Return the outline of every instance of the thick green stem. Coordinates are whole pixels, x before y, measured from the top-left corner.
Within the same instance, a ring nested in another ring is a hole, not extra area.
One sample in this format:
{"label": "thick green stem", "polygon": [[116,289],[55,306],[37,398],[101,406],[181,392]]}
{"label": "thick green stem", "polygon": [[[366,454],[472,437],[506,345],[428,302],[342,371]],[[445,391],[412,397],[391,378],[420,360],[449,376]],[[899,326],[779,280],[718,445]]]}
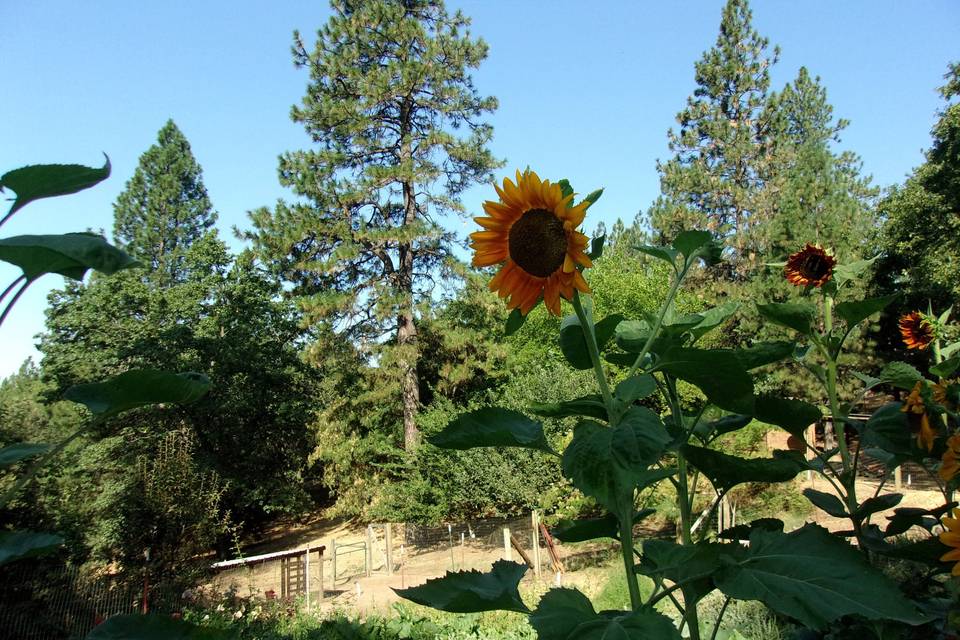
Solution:
{"label": "thick green stem", "polygon": [[682,282],[687,272],[687,268],[677,273],[665,299],[659,311],[654,325],[651,329],[651,332],[640,353],[628,373],[628,377],[633,376],[642,364],[652,345],[659,332],[666,314],[671,306]]}
{"label": "thick green stem", "polygon": [[613,419],[614,404],[609,385],[601,361],[592,319],[588,318],[580,300],[579,292],[575,289],[572,303],[579,321],[581,325],[587,348],[593,367],[594,373],[598,383],[608,414]]}
{"label": "thick green stem", "polygon": [[642,605],[642,601],[633,560],[634,549],[633,540],[633,501],[631,496],[631,501],[620,509],[619,520],[619,533],[622,555],[631,604],[631,610],[637,611]]}
{"label": "thick green stem", "polygon": [[[25,279],[25,280],[21,288],[17,290],[13,297],[10,300],[0,316],[0,326],[5,321],[8,315],[18,300],[32,283],[34,281]],[[7,291],[5,291],[4,296],[6,295]]]}
{"label": "thick green stem", "polygon": [[[687,474],[687,463],[682,453],[678,453],[678,460],[679,502],[681,521],[681,545],[688,546],[694,544],[691,533],[692,517],[688,493]],[[684,594],[685,617],[689,627],[691,640],[700,640],[699,624],[696,604],[687,587],[680,590]]]}

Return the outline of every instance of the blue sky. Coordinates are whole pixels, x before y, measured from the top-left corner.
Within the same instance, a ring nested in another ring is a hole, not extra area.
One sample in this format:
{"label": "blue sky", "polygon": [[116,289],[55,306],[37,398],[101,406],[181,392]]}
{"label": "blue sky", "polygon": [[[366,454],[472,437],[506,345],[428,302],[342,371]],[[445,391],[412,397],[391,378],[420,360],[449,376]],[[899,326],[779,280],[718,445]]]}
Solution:
{"label": "blue sky", "polygon": [[[0,172],[27,164],[57,162],[99,165],[106,151],[113,162],[113,177],[93,189],[70,197],[32,203],[3,227],[2,236],[112,228],[112,204],[165,120],[172,117],[190,140],[220,220],[221,234],[237,248],[231,227],[248,227],[246,211],[291,195],[277,185],[276,158],[282,151],[309,146],[305,132],[289,120],[289,108],[303,96],[308,74],[293,68],[289,51],[292,31],[299,28],[308,39],[330,15],[326,2],[225,0],[146,2],[41,0],[29,3],[0,2],[0,65],[6,90],[0,105]],[[543,177],[567,177],[582,193],[603,185],[606,195],[590,213],[594,220],[630,219],[655,199],[659,186],[655,160],[668,158],[666,132],[693,89],[693,64],[716,39],[723,0],[686,2],[449,0],[473,19],[472,33],[490,43],[490,57],[473,76],[480,92],[497,96],[501,107],[490,119],[495,128],[493,152],[508,162],[502,174],[529,165]],[[793,79],[801,65],[821,77],[837,115],[851,120],[840,147],[860,153],[865,171],[882,187],[897,183],[920,161],[941,101],[935,91],[950,60],[960,59],[960,7],[952,0],[911,3],[888,0],[810,1],[754,0],[754,25],[783,51],[772,72],[773,89]],[[49,275],[31,288],[0,330],[0,377],[12,373],[33,351],[34,335],[42,330],[47,291],[63,282]],[[484,185],[467,192],[464,202],[475,213],[493,191]],[[17,276],[15,268],[0,265],[0,286]]]}

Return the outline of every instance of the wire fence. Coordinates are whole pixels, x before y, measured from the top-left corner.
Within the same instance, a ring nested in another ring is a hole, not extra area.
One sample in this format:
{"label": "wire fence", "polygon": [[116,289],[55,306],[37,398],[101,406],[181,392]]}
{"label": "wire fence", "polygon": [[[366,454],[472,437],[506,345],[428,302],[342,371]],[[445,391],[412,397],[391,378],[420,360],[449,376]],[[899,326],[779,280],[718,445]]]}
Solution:
{"label": "wire fence", "polygon": [[145,600],[149,611],[171,612],[179,607],[180,593],[161,588],[143,590],[143,585],[121,582],[116,576],[106,575],[92,576],[76,567],[24,561],[5,566],[0,571],[0,638],[40,640],[83,638],[98,624],[110,616],[143,611]]}

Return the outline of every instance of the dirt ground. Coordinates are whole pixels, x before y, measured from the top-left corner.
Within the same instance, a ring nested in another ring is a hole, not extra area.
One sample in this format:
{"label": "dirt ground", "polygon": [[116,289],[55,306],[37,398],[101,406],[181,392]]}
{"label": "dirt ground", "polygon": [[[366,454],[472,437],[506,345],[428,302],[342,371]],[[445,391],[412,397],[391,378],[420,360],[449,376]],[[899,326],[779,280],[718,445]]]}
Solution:
{"label": "dirt ground", "polygon": [[[448,570],[474,569],[484,571],[497,559],[506,557],[502,537],[489,536],[475,539],[451,537],[452,544],[441,539],[431,546],[407,545],[401,527],[393,529],[393,571],[387,569],[383,527],[374,527],[370,577],[365,574],[364,553],[358,550],[367,539],[367,528],[346,521],[317,520],[292,529],[288,529],[245,551],[247,556],[318,545],[325,545],[323,564],[323,601],[319,604],[320,588],[319,572],[314,560],[310,580],[312,605],[321,609],[349,609],[363,613],[384,610],[399,599],[392,589],[418,585],[430,578],[442,576]],[[556,545],[565,570],[558,580],[565,586],[575,586],[588,593],[594,593],[602,588],[603,570],[599,567],[617,555],[615,543]],[[281,571],[279,562],[265,562],[249,568],[221,573],[215,584],[222,590],[232,584],[240,595],[262,594],[271,589],[280,595]],[[533,591],[543,591],[556,584],[558,579],[546,548],[541,548],[541,571],[539,577],[531,571],[525,579],[526,588]],[[904,487],[899,492],[905,495],[899,506],[931,508],[942,504],[942,494],[927,488]],[[807,519],[831,530],[849,529],[849,522],[815,510]],[[857,484],[858,496],[861,500],[874,494],[878,482],[863,480]],[[798,490],[809,487],[828,492],[832,489],[824,479],[816,479],[812,482],[798,481]],[[341,551],[357,550],[337,557],[337,580],[333,580],[331,552],[335,543]],[[882,527],[893,510],[874,514],[872,521]],[[520,543],[531,556],[532,539],[524,538]],[[882,493],[895,492],[891,483],[883,488]],[[517,552],[511,548],[512,560],[522,561]]]}

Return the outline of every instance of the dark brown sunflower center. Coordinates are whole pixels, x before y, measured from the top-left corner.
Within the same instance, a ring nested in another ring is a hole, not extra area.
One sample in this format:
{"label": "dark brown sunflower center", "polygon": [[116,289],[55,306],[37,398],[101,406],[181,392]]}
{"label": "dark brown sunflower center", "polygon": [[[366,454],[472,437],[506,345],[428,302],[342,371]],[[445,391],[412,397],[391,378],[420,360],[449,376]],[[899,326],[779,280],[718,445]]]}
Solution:
{"label": "dark brown sunflower center", "polygon": [[832,267],[832,263],[828,258],[817,253],[808,253],[804,258],[800,266],[799,271],[805,276],[812,279],[819,279],[829,274]]}
{"label": "dark brown sunflower center", "polygon": [[537,277],[547,277],[557,270],[563,263],[567,248],[567,242],[562,221],[551,212],[541,209],[533,209],[524,213],[512,226],[509,235],[509,253],[512,260],[526,272]]}

